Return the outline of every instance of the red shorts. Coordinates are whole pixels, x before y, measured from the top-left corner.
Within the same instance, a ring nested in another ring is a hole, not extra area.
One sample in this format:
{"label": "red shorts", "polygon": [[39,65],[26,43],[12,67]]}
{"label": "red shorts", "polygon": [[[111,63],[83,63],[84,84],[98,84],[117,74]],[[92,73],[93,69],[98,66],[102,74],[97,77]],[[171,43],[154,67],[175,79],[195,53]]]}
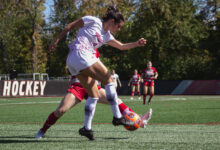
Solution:
{"label": "red shorts", "polygon": [[[83,100],[83,98],[87,99],[88,98],[88,94],[85,88],[83,88],[83,86],[79,83],[75,83],[71,84],[71,85],[69,89],[67,89],[67,92],[69,92],[73,94],[77,98],[81,101]],[[97,86],[100,91],[101,88],[98,84]]]}
{"label": "red shorts", "polygon": [[143,86],[154,86],[154,81],[144,81]]}

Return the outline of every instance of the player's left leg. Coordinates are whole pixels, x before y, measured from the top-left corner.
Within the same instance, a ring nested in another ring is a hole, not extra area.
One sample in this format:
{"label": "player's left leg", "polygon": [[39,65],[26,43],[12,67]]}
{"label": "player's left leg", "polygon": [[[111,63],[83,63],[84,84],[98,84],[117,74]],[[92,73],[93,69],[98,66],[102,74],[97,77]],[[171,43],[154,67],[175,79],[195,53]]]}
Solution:
{"label": "player's left leg", "polygon": [[[129,113],[131,112],[135,112],[133,110],[126,105],[124,104],[122,100],[118,98],[118,103],[121,114],[124,116]],[[141,127],[145,128],[151,118],[152,113],[152,109],[151,108],[142,116],[141,117],[141,122],[142,120]],[[106,94],[104,89],[100,89],[99,92],[99,98],[98,103],[106,104],[110,104],[109,103],[107,99]]]}
{"label": "player's left leg", "polygon": [[67,111],[72,107],[76,105],[81,101],[79,100],[71,93],[67,93],[64,97],[57,109],[51,113],[49,115],[44,123],[42,127],[35,136],[35,138],[39,138],[38,139],[42,138],[50,127],[55,124],[60,117]]}
{"label": "player's left leg", "polygon": [[150,105],[151,101],[152,97],[153,99],[154,93],[154,86],[150,86],[149,88],[150,96],[148,100],[148,105]]}
{"label": "player's left leg", "polygon": [[148,91],[148,85],[144,85],[143,98],[143,104],[145,105],[147,93]]}
{"label": "player's left leg", "polygon": [[[121,99],[118,98],[118,103],[119,109],[122,115],[126,115],[125,114],[130,112],[134,112],[134,111],[123,103]],[[109,104],[108,99],[107,101],[106,93],[104,89],[100,89],[99,92],[99,98],[98,103],[107,104]]]}
{"label": "player's left leg", "polygon": [[141,99],[140,88],[140,84],[137,85],[137,90],[139,98],[140,99]]}
{"label": "player's left leg", "polygon": [[135,87],[136,86],[132,85],[132,90],[131,97],[131,101],[133,99],[135,91]]}

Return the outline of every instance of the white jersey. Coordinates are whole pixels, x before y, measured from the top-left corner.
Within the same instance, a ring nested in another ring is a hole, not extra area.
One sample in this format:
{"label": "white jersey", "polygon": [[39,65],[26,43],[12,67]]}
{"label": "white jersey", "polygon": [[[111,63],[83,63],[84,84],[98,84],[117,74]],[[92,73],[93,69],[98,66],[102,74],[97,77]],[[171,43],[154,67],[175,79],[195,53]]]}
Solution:
{"label": "white jersey", "polygon": [[108,31],[104,31],[102,22],[99,18],[91,16],[84,16],[86,17],[82,17],[82,19],[84,23],[84,25],[79,31],[74,42],[73,43],[69,45],[70,52],[67,58],[67,62],[68,68],[71,74],[71,75],[75,75],[79,74],[81,70],[87,68],[97,62],[99,60],[92,54],[97,52],[93,49],[95,49],[101,46],[107,42],[114,39],[113,35]]}
{"label": "white jersey", "polygon": [[106,31],[104,30],[102,21],[99,18],[91,16],[86,16],[82,17],[84,24],[84,25],[79,31],[74,42],[68,46],[71,48],[69,49],[84,50],[93,52],[94,50],[95,49],[100,47],[107,42],[114,39],[113,35],[109,32],[111,31]]}
{"label": "white jersey", "polygon": [[117,81],[119,77],[118,74],[114,74],[112,75],[111,75],[114,80],[114,83],[117,88]]}

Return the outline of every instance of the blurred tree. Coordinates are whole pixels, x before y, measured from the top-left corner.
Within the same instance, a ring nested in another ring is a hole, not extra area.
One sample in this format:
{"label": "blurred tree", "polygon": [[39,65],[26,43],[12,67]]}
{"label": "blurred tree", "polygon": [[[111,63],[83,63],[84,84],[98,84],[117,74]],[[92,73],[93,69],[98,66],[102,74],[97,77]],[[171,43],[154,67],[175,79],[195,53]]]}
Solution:
{"label": "blurred tree", "polygon": [[[178,0],[180,1],[172,0],[156,0],[158,1],[150,0],[140,0],[138,4],[137,11],[135,15],[139,17],[134,18],[133,31],[137,36],[146,37],[148,40],[147,46],[142,48],[140,52],[133,55],[137,56],[142,62],[142,64],[139,60],[139,66],[143,68],[145,67],[147,59],[151,60],[158,70],[160,75],[160,79],[180,79],[183,75],[182,73],[187,71],[185,65],[189,65],[188,64],[185,58],[189,57],[193,57],[193,50],[195,54],[198,50],[198,44],[199,40],[203,39],[208,36],[202,22],[196,18],[196,13],[197,7],[193,5],[193,0]],[[179,65],[174,63],[179,61],[178,59],[182,60],[181,63],[181,69]],[[184,77],[186,78],[190,77],[190,73]]]}
{"label": "blurred tree", "polygon": [[32,72],[45,72],[46,69],[44,64],[47,62],[45,53],[42,47],[41,37],[39,33],[44,23],[42,12],[44,9],[44,0],[33,1],[25,0],[13,0],[11,1],[1,1],[1,6],[0,10],[1,12],[0,19],[3,20],[0,24],[0,28],[1,32],[0,39],[1,53],[3,58],[1,63],[4,67],[3,66],[4,70],[0,70],[6,73],[15,68],[18,72],[25,72],[23,73]]}

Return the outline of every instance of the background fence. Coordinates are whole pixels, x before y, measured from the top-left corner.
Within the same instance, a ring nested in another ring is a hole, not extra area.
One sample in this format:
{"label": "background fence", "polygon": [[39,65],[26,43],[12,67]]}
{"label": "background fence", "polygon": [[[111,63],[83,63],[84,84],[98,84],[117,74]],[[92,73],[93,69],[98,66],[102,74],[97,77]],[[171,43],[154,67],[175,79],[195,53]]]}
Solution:
{"label": "background fence", "polygon": [[[69,85],[69,81],[65,80],[48,80],[3,80],[5,81],[0,81],[0,96],[7,97],[14,97],[37,96],[63,96],[66,92],[67,89]],[[167,81],[161,80],[156,80],[155,83],[155,94],[158,95],[220,95],[220,80],[178,80],[180,81],[174,80],[165,80]],[[128,86],[127,85],[128,81],[122,81],[122,87],[117,89],[119,95],[129,95],[131,94],[130,90],[132,89]],[[141,92],[142,90],[142,84],[141,86]]]}

